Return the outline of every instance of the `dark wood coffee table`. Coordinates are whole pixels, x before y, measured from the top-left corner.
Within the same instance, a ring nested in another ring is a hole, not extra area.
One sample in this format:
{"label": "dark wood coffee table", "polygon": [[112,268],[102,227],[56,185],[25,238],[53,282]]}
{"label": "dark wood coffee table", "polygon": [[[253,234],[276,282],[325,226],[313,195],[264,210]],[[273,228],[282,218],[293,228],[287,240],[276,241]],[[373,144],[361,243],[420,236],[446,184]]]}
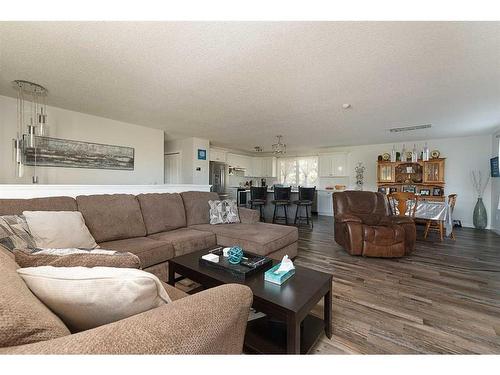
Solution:
{"label": "dark wood coffee table", "polygon": [[[253,306],[257,311],[265,313],[267,317],[249,321],[245,338],[245,348],[249,351],[261,353],[289,353],[294,354],[307,353],[317,340],[323,330],[329,339],[331,336],[332,275],[316,271],[305,267],[297,266],[295,275],[280,286],[265,281],[263,272],[252,276],[245,280],[239,280],[221,270],[199,264],[199,258],[209,250],[203,250],[169,259],[169,284],[175,285],[175,273],[188,278],[208,288],[230,283],[239,283],[249,286],[253,293]],[[324,321],[310,314],[311,309],[319,302],[324,297]]]}

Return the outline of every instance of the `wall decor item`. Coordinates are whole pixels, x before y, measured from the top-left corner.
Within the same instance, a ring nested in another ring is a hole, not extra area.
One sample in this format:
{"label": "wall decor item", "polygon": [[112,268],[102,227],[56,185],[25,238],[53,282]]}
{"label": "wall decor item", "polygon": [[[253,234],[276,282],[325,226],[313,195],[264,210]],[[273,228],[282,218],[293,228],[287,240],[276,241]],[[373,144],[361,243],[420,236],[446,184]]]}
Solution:
{"label": "wall decor item", "polygon": [[497,156],[498,157],[491,158],[490,161],[491,177],[500,177],[499,162],[499,157]]}
{"label": "wall decor item", "polygon": [[475,228],[482,230],[486,228],[487,224],[487,213],[482,198],[483,195],[489,180],[489,176],[483,178],[481,171],[472,171],[471,174],[472,183],[478,197],[474,210],[473,215],[473,224]]}
{"label": "wall decor item", "polygon": [[204,149],[199,149],[197,150],[198,160],[207,160],[207,151]]}
{"label": "wall decor item", "polygon": [[355,167],[356,177],[356,190],[363,190],[364,179],[364,175],[365,167],[362,162],[358,162],[357,166]]}
{"label": "wall decor item", "polygon": [[134,170],[134,148],[127,147],[85,142],[55,138],[36,136],[35,139],[34,147],[25,147],[24,152],[24,164],[31,165],[50,167],[88,168],[93,169],[127,170]]}
{"label": "wall decor item", "polygon": [[420,189],[419,192],[421,196],[430,196],[431,191],[429,190],[431,189],[424,188],[422,189]]}

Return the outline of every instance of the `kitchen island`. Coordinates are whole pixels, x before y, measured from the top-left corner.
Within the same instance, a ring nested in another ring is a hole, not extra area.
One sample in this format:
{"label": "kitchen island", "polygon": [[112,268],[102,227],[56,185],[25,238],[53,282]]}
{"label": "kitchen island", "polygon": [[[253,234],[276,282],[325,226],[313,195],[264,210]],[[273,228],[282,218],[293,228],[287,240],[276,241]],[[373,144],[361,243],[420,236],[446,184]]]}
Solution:
{"label": "kitchen island", "polygon": [[[332,194],[337,190],[327,189],[317,189],[316,192],[312,208],[312,212],[327,216],[333,216],[333,209]],[[268,189],[267,201],[264,207],[264,216],[267,222],[272,222],[274,210],[274,206],[271,201],[274,200],[274,190]],[[293,224],[297,207],[293,202],[298,200],[298,189],[292,189],[291,194],[291,204],[287,207],[288,219],[289,224]],[[250,189],[243,190],[240,190],[240,194],[246,194],[246,202],[250,201]],[[280,207],[277,216],[284,216],[281,208]],[[237,188],[233,188],[234,192],[232,195],[235,200],[236,198],[236,192]],[[250,204],[241,204],[245,207],[250,207]],[[301,214],[304,215],[305,211]]]}

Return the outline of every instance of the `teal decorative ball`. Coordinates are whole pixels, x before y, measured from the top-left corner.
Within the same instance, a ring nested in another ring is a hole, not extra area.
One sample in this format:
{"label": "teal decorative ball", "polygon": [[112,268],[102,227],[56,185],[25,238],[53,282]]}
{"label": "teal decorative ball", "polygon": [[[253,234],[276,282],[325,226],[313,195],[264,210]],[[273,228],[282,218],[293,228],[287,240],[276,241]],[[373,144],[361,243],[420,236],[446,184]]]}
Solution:
{"label": "teal decorative ball", "polygon": [[234,264],[239,264],[242,259],[243,255],[243,251],[241,247],[237,246],[234,246],[233,248],[232,246],[228,253],[228,259],[229,263]]}

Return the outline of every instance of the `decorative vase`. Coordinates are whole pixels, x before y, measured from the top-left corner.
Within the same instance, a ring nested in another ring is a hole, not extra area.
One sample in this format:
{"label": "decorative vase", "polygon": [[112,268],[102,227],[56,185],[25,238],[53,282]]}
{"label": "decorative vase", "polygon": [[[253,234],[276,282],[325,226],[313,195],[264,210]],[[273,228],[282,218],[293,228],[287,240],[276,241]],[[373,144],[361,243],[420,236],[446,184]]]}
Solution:
{"label": "decorative vase", "polygon": [[473,224],[476,229],[480,229],[482,230],[486,228],[487,224],[487,213],[483,201],[481,197],[478,197],[477,202],[474,209],[473,216]]}

